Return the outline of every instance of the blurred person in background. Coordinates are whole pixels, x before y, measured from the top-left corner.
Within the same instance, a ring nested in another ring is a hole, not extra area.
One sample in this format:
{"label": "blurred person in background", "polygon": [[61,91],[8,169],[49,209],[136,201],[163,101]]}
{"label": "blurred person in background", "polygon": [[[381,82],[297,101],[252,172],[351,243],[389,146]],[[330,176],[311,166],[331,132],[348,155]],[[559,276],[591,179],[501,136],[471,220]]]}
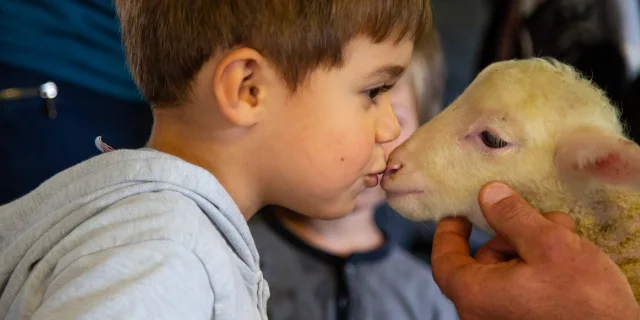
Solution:
{"label": "blurred person in background", "polygon": [[126,67],[119,26],[111,0],[0,0],[0,168],[0,206],[29,192],[52,175],[100,153],[94,142],[97,136],[101,136],[116,148],[139,148],[145,144],[150,133],[152,121],[151,108],[143,100]]}

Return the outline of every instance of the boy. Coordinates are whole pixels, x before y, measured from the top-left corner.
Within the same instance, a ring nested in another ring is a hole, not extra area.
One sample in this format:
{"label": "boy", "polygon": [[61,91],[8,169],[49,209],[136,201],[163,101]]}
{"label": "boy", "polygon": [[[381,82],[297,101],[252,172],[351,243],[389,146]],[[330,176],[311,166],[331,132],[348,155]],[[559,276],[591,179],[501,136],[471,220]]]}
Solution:
{"label": "boy", "polygon": [[[363,190],[359,195],[353,212],[342,218],[329,221],[309,218],[279,207],[267,208],[248,222],[261,257],[261,265],[271,293],[267,309],[270,320],[299,319],[315,320],[326,319],[435,319],[458,319],[452,303],[444,297],[433,280],[429,266],[419,261],[394,243],[376,225],[373,218],[375,210],[384,200],[384,193],[380,187]],[[389,93],[393,108],[402,128],[400,138],[384,145],[386,156],[395,147],[405,140],[418,128],[420,114],[426,118],[434,114],[440,103],[442,77],[440,71],[442,67],[441,54],[435,33],[431,32],[427,45],[414,51],[414,56],[409,68]]]}
{"label": "boy", "polygon": [[414,42],[423,40],[431,18],[427,0],[344,0],[312,2],[292,0],[272,1],[267,7],[262,0],[226,1],[116,0],[132,75],[147,100],[154,106],[154,125],[147,149],[110,151],[60,173],[23,198],[0,207],[0,289],[0,318],[63,319],[89,318],[118,319],[265,319],[269,291],[260,271],[257,251],[245,220],[266,204],[279,205],[317,219],[339,218],[353,210],[356,196],[365,188],[375,187],[386,165],[382,144],[396,139],[400,129],[384,91],[392,86],[409,63]]}

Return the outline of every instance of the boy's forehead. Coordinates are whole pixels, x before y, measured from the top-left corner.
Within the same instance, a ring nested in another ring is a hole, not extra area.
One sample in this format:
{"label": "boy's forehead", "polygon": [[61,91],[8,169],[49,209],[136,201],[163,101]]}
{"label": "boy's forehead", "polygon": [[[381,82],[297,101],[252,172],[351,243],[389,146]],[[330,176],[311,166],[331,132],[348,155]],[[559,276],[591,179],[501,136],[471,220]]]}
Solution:
{"label": "boy's forehead", "polygon": [[393,63],[393,64],[384,65],[377,68],[365,75],[365,78],[369,79],[372,78],[397,78],[401,76],[405,70],[405,66]]}
{"label": "boy's forehead", "polygon": [[345,50],[345,67],[353,70],[362,77],[367,79],[376,78],[396,78],[400,76],[409,64],[413,50],[413,41],[409,40],[403,40],[399,42],[394,39],[389,39],[379,43],[375,43],[371,40],[367,38],[356,38],[349,43]]}

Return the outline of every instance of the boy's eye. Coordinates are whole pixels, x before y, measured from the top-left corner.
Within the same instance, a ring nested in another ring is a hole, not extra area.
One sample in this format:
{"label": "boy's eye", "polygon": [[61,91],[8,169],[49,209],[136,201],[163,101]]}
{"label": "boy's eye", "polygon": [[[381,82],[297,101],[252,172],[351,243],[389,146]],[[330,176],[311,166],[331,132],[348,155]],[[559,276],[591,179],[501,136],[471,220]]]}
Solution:
{"label": "boy's eye", "polygon": [[375,99],[382,94],[390,90],[393,86],[394,85],[385,85],[383,86],[378,87],[371,89],[365,90],[364,92],[369,98],[371,100],[375,103]]}
{"label": "boy's eye", "polygon": [[368,95],[371,100],[374,100],[381,92],[382,88],[378,87],[380,88],[376,88],[368,90],[365,91],[367,95]]}

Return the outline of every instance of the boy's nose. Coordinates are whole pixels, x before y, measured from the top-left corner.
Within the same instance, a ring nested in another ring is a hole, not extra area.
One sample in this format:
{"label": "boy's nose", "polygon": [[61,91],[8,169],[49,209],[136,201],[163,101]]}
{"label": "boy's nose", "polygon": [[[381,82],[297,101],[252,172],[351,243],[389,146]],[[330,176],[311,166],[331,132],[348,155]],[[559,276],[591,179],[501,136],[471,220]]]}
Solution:
{"label": "boy's nose", "polygon": [[376,134],[376,138],[378,143],[386,143],[392,141],[396,139],[400,136],[401,130],[400,126],[396,117],[387,98],[386,107],[380,109],[382,113],[378,121],[378,126]]}

